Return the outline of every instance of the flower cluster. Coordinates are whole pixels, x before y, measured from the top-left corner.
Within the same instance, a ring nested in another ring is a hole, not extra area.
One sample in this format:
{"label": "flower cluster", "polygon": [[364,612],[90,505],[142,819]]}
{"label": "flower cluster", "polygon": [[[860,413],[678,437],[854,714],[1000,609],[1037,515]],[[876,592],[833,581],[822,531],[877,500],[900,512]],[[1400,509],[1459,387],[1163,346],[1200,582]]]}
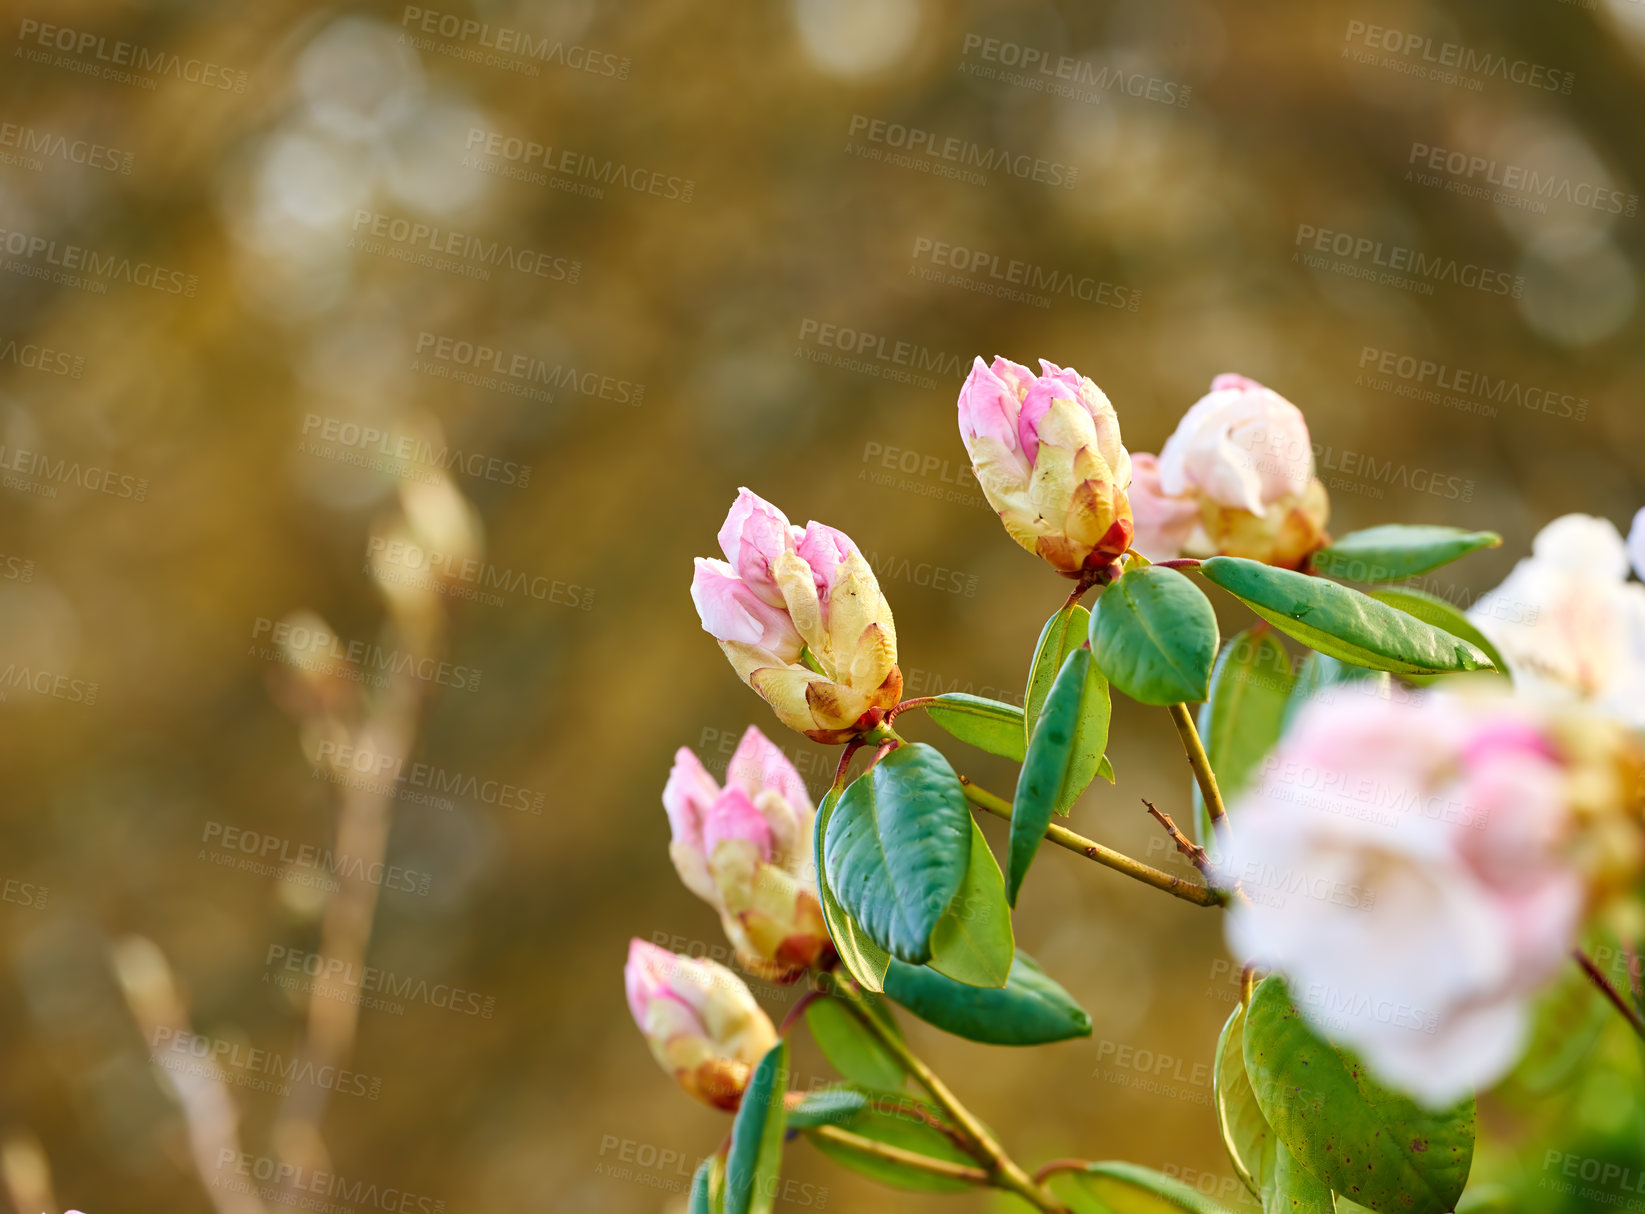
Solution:
{"label": "flower cluster", "polygon": [[1302,1010],[1331,1038],[1356,1048],[1379,1076],[1438,1107],[1499,1076],[1517,1059],[1528,1031],[1531,997],[1567,959],[1585,917],[1645,861],[1634,798],[1636,758],[1622,731],[1600,720],[1550,717],[1511,697],[1431,694],[1405,700],[1350,694],[1308,704],[1264,764],[1259,784],[1229,810],[1236,826],[1226,866],[1245,894],[1227,919],[1230,948],[1246,961],[1287,971]]}

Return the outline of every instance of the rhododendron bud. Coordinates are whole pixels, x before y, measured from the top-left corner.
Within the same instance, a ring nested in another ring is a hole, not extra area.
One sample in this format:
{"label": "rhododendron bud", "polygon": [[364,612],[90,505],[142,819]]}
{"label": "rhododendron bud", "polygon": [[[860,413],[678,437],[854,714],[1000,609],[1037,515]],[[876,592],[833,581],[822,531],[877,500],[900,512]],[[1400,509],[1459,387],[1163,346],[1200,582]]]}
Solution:
{"label": "rhododendron bud", "polygon": [[624,975],[628,1005],[658,1062],[692,1095],[710,1106],[735,1111],[754,1067],[777,1040],[776,1030],[741,979],[724,966],[710,960],[684,957],[635,938],[631,944]]}
{"label": "rhododendron bud", "polygon": [[901,695],[893,617],[870,566],[852,541],[841,532],[812,521],[803,529],[791,525],[777,508],[743,488],[718,536],[726,561],[697,558],[691,593],[704,627],[716,639],[740,677],[770,704],[784,723],[817,741],[837,744],[876,726]]}
{"label": "rhododendron bud", "polygon": [[1117,413],[1092,380],[1043,360],[1041,375],[998,356],[990,367],[978,357],[961,391],[958,404],[959,428],[981,488],[1014,540],[1064,574],[1075,577],[1109,568],[1132,542],[1132,510],[1126,492],[1132,476],[1131,459],[1122,443]]}
{"label": "rhododendron bud", "polygon": [[1151,559],[1166,559],[1184,554],[1238,556],[1288,568],[1300,568],[1310,554],[1326,542],[1329,502],[1325,487],[1316,476],[1310,437],[1301,411],[1276,392],[1242,375],[1224,374],[1213,379],[1212,389],[1186,412],[1154,463],[1152,459],[1137,473],[1140,487],[1133,487],[1132,504],[1138,516],[1138,550]]}
{"label": "rhododendron bud", "polygon": [[1577,776],[1553,729],[1518,700],[1427,695],[1408,702],[1360,697],[1308,704],[1263,767],[1258,784],[1229,809],[1234,828],[1226,869],[1249,897],[1235,905],[1228,923],[1229,944],[1240,958],[1286,971],[1298,1006],[1326,1035],[1353,1048],[1380,1077],[1437,1108],[1499,1078],[1516,1060],[1527,1036],[1532,995],[1567,959],[1594,893],[1582,843],[1589,828],[1576,808]]}
{"label": "rhododendron bud", "polygon": [[743,966],[776,980],[789,977],[829,956],[830,941],[815,891],[812,828],[814,811],[801,779],[785,755],[756,729],[750,726],[729,763],[726,785],[722,790],[690,751],[681,747],[662,797],[673,834],[669,853],[685,885],[716,909]]}
{"label": "rhododendron bud", "polygon": [[1550,522],[1536,537],[1531,556],[1519,562],[1502,584],[1478,600],[1468,615],[1503,654],[1520,694],[1548,704],[1583,703],[1634,728],[1645,728],[1645,586],[1628,580],[1629,552],[1615,526],[1607,520],[1572,513]]}

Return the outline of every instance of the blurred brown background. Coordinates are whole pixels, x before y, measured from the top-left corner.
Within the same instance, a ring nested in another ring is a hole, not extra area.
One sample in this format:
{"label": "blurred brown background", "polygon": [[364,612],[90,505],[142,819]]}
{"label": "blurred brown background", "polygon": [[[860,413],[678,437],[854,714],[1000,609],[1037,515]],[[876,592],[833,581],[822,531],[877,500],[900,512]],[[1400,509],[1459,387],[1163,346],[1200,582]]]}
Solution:
{"label": "blurred brown background", "polygon": [[[453,481],[483,519],[485,558],[506,588],[453,607],[448,660],[481,673],[476,687],[435,686],[410,760],[459,785],[449,796],[408,780],[393,805],[387,860],[416,876],[380,893],[368,963],[478,997],[457,1011],[429,998],[360,1013],[356,1091],[331,1094],[322,1150],[337,1174],[451,1210],[679,1211],[692,1166],[729,1128],[656,1069],[624,1008],[620,970],[630,935],[719,949],[717,922],[673,877],[659,795],[675,746],[692,745],[717,772],[746,724],[781,730],[697,626],[686,588],[739,484],[849,532],[872,557],[896,611],[909,689],[1019,697],[1034,636],[1067,588],[1005,538],[966,474],[952,403],[972,354],[1051,359],[1090,374],[1117,404],[1130,448],[1154,451],[1216,372],[1237,369],[1271,384],[1308,413],[1339,531],[1386,520],[1498,527],[1508,542],[1431,586],[1462,599],[1497,582],[1543,521],[1574,508],[1625,521],[1645,498],[1645,310],[1640,303],[1645,7],[1632,0],[1234,5],[1195,0],[946,5],[910,0],[721,5],[445,0],[446,8],[202,3],[8,4],[0,117],[1,750],[6,778],[0,921],[0,1165],[20,1207],[108,1211],[247,1209],[228,1168],[197,1169],[182,1103],[133,1007],[170,980],[194,1030],[213,1043],[234,1114],[188,1087],[252,1159],[282,1152],[265,1051],[290,1059],[304,1034],[304,998],[278,984],[283,958],[316,950],[325,895],[302,848],[333,846],[342,792],[306,759],[288,670],[270,656],[273,622],[312,609],[346,642],[374,640],[385,614],[364,553],[419,463],[394,463],[396,444],[439,432],[465,459]],[[1203,1068],[1234,993],[1215,918],[1060,853],[1042,860],[1019,913],[1018,940],[1093,1013],[1093,1039],[1029,1052],[992,1051],[911,1026],[915,1042],[1021,1157],[1134,1158],[1233,1202]],[[1088,793],[1074,827],[1169,866],[1137,798],[1184,808],[1189,788],[1165,714],[1120,705],[1112,750],[1120,782]],[[890,1194],[828,1164],[802,1143],[790,1149],[785,1207],[916,1211],[987,1203]],[[950,744],[960,769],[1008,789],[1004,765]],[[783,735],[817,794],[833,757]],[[967,140],[1004,167],[966,169]],[[786,993],[757,988],[775,1018]]]}

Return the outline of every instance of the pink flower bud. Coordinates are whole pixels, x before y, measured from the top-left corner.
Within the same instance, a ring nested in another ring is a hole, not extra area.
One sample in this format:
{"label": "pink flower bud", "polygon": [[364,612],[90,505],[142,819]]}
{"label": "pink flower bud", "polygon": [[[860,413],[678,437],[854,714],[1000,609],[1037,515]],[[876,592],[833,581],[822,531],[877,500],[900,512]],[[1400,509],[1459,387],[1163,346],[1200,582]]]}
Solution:
{"label": "pink flower bud", "polygon": [[751,726],[731,758],[726,788],[720,789],[689,752],[681,749],[663,796],[673,830],[670,855],[685,885],[719,912],[724,927],[744,967],[777,980],[789,978],[829,955],[830,941],[816,896],[812,832],[815,811],[797,771],[776,746]]}
{"label": "pink flower bud", "polygon": [[990,367],[977,358],[958,400],[959,428],[982,490],[1015,541],[1071,577],[1109,566],[1126,551],[1132,540],[1131,507],[1125,495],[1132,473],[1130,457],[1122,444],[1117,414],[1100,389],[1087,377],[1043,360],[1041,376],[1000,357]]}
{"label": "pink flower bud", "polygon": [[775,1029],[740,978],[719,963],[676,955],[635,937],[632,943],[624,973],[628,1005],[655,1058],[692,1096],[716,1108],[736,1110],[754,1066],[777,1041]]}
{"label": "pink flower bud", "polygon": [[[692,593],[705,629],[716,638],[739,676],[772,705],[780,720],[817,741],[838,744],[874,727],[900,698],[902,679],[896,664],[896,640],[891,611],[868,564],[849,536],[813,521],[803,530],[789,528],[782,513],[743,489],[720,535],[734,538],[739,565],[698,558]],[[759,590],[743,581],[744,569],[762,585]]]}
{"label": "pink flower bud", "polygon": [[1212,389],[1186,412],[1158,458],[1138,473],[1139,484],[1133,487],[1132,504],[1138,515],[1139,551],[1156,560],[1183,554],[1239,556],[1286,568],[1300,568],[1312,553],[1328,541],[1329,501],[1323,483],[1315,477],[1311,441],[1302,412],[1284,398],[1248,377],[1226,372],[1213,380]]}

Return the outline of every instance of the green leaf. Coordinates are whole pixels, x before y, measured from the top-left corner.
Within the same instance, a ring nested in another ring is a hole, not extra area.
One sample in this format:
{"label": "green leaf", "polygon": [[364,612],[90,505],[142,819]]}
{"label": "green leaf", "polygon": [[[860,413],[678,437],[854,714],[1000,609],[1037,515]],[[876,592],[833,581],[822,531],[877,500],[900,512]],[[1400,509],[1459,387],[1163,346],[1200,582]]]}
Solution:
{"label": "green leaf", "polygon": [[914,967],[894,960],[885,979],[886,994],[920,1018],[948,1032],[974,1041],[1003,1046],[1037,1045],[1090,1035],[1093,1027],[1089,1016],[1060,985],[1046,975],[1032,958],[1018,950],[1005,986],[993,989],[960,984],[926,967]]}
{"label": "green leaf", "polygon": [[1501,546],[1501,536],[1491,531],[1469,531],[1446,526],[1388,524],[1352,532],[1313,554],[1310,562],[1315,570],[1326,575],[1361,582],[1395,581],[1430,571],[1477,550]]}
{"label": "green leaf", "polygon": [[[976,1161],[958,1147],[950,1137],[909,1110],[920,1109],[929,1117],[940,1119],[942,1114],[928,1103],[907,1097],[891,1098],[870,1096],[868,1106],[839,1127],[863,1138],[894,1146],[937,1160],[976,1166]],[[802,1130],[817,1150],[836,1162],[893,1187],[930,1192],[958,1192],[976,1187],[967,1181],[939,1176],[882,1158]]]}
{"label": "green leaf", "polygon": [[1024,722],[1024,745],[1030,741],[1047,697],[1069,654],[1086,643],[1091,613],[1084,607],[1076,603],[1063,608],[1050,617],[1041,632],[1025,693]]}
{"label": "green leaf", "polygon": [[823,1125],[844,1125],[869,1105],[868,1094],[849,1087],[833,1087],[819,1089],[806,1094],[787,1114],[787,1126],[791,1129],[803,1129]]}
{"label": "green leaf", "polygon": [[1223,1028],[1216,1049],[1213,1076],[1213,1102],[1222,1139],[1236,1173],[1253,1195],[1260,1195],[1271,1152],[1272,1132],[1257,1102],[1246,1073],[1243,1055],[1243,1028],[1245,1013],[1243,1006],[1236,1006]]}
{"label": "green leaf", "polygon": [[1214,557],[1199,566],[1206,578],[1234,595],[1283,632],[1326,655],[1354,665],[1404,674],[1427,674],[1480,669],[1489,660],[1469,644],[1359,592],[1326,580],[1240,558]]}
{"label": "green leaf", "polygon": [[1283,731],[1288,732],[1299,712],[1311,702],[1331,703],[1346,697],[1359,696],[1387,699],[1392,695],[1392,680],[1389,673],[1346,664],[1316,652],[1305,655],[1285,708]]}
{"label": "green leaf", "polygon": [[1465,1186],[1475,1140],[1473,1099],[1438,1113],[1376,1083],[1359,1060],[1318,1037],[1292,1004],[1282,978],[1273,975],[1261,982],[1252,998],[1244,1028],[1243,1053],[1248,1077],[1261,1109],[1275,1133],[1307,1171],[1339,1193],[1381,1214],[1440,1214],[1453,1209]]}
{"label": "green leaf", "polygon": [[[1248,629],[1234,636],[1224,648],[1213,671],[1209,698],[1198,714],[1198,728],[1225,804],[1229,804],[1251,784],[1263,758],[1282,734],[1287,702],[1295,680],[1289,655],[1271,632]],[[1200,845],[1210,848],[1214,841],[1198,782],[1190,780]]]}
{"label": "green leaf", "polygon": [[836,952],[846,970],[859,985],[869,992],[880,992],[891,955],[871,939],[839,903],[830,886],[825,865],[822,861],[825,832],[840,795],[831,789],[820,806],[814,825],[814,856],[818,857],[816,868],[820,904],[825,923]]}
{"label": "green leaf", "polygon": [[1097,665],[1115,687],[1139,702],[1160,706],[1205,700],[1218,642],[1218,627],[1212,606],[1195,584],[1174,569],[1152,566],[1129,571],[1103,591],[1091,621],[1090,642]]}
{"label": "green leaf", "polygon": [[1013,928],[1000,869],[979,826],[973,818],[970,858],[962,885],[932,932],[930,968],[968,987],[999,988],[1006,984],[1015,954]]}
{"label": "green leaf", "polygon": [[[815,1000],[807,1006],[805,1013],[807,1027],[830,1064],[848,1081],[873,1089],[900,1090],[904,1083],[903,1067],[840,999],[828,997]],[[887,1015],[884,1020],[894,1029],[894,1024]]]}
{"label": "green leaf", "polygon": [[920,965],[931,958],[930,935],[956,895],[967,873],[973,823],[962,785],[939,751],[918,742],[892,751],[849,786],[835,807],[824,834],[823,852],[830,883],[840,904],[877,945],[903,960]]}
{"label": "green leaf", "polygon": [[1275,1137],[1267,1145],[1266,1172],[1261,1192],[1264,1214],[1331,1214],[1352,1204],[1343,1199],[1340,1205],[1330,1187],[1305,1169],[1281,1140]]}
{"label": "green leaf", "polygon": [[1014,798],[1007,869],[1007,896],[1014,907],[1020,887],[1054,813],[1065,813],[1101,769],[1111,710],[1107,681],[1095,665],[1090,650],[1082,647],[1070,654],[1051,691],[1022,765]]}
{"label": "green leaf", "polygon": [[1497,670],[1507,676],[1509,667],[1498,650],[1464,613],[1442,598],[1420,591],[1402,587],[1372,587],[1365,592],[1371,597],[1476,646]]}
{"label": "green leaf", "polygon": [[1181,1182],[1139,1165],[1123,1162],[1090,1163],[1084,1170],[1056,1172],[1051,1178],[1049,1187],[1076,1214],[1228,1214],[1226,1208]]}
{"label": "green leaf", "polygon": [[688,1206],[688,1214],[722,1214],[724,1207],[724,1163],[722,1157],[718,1153],[705,1157],[694,1175]]}
{"label": "green leaf", "polygon": [[726,1167],[725,1214],[768,1214],[773,1206],[785,1132],[785,1087],[788,1070],[788,1046],[783,1040],[769,1050],[755,1068],[742,1098],[733,1126]]}
{"label": "green leaf", "polygon": [[941,694],[924,707],[931,720],[952,735],[986,752],[1021,762],[1025,751],[1024,711],[1013,705],[960,692]]}

